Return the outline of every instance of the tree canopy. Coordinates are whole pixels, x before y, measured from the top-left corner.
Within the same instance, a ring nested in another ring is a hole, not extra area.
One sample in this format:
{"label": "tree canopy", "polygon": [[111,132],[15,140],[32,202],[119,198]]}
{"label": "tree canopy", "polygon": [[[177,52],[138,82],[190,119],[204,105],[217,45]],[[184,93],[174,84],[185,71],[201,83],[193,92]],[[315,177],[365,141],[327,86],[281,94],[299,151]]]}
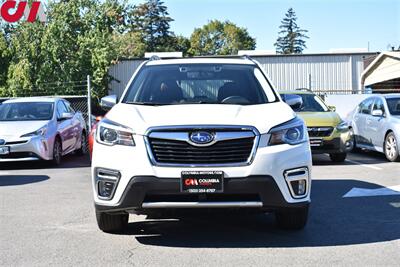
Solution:
{"label": "tree canopy", "polygon": [[255,39],[250,36],[246,29],[241,28],[230,22],[212,21],[201,28],[195,30],[190,39],[176,34],[170,28],[170,24],[173,20],[169,15],[167,8],[161,0],[147,0],[140,4],[132,6],[128,0],[121,1],[115,0],[48,0],[46,6],[47,21],[43,23],[38,21],[31,23],[24,20],[13,24],[0,23],[0,96],[26,96],[44,94],[48,95],[59,94],[82,94],[86,91],[84,82],[88,74],[92,77],[93,97],[101,97],[107,94],[109,83],[113,78],[108,75],[108,69],[122,57],[143,57],[145,52],[181,51],[185,55],[193,55],[236,54],[239,49],[255,49]]}
{"label": "tree canopy", "polygon": [[305,39],[310,38],[305,34],[309,31],[301,29],[297,24],[297,18],[295,13],[293,9],[289,7],[289,9],[285,15],[285,17],[281,22],[279,36],[275,44],[276,50],[278,53],[285,54],[298,54],[302,53],[305,48],[307,48]]}
{"label": "tree canopy", "polygon": [[222,55],[237,54],[238,50],[248,50],[255,49],[256,43],[255,39],[250,36],[247,29],[236,26],[235,24],[229,21],[222,22],[217,20],[212,20],[201,28],[195,29],[190,38],[190,42],[191,46],[188,52],[193,55]]}

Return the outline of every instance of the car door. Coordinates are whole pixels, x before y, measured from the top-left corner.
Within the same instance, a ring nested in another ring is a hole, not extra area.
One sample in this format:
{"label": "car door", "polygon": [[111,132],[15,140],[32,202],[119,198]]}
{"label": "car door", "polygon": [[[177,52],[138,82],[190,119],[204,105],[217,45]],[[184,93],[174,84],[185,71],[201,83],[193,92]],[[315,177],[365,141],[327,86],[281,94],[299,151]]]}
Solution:
{"label": "car door", "polygon": [[70,120],[71,126],[70,132],[71,138],[71,148],[76,148],[78,144],[79,141],[80,143],[80,135],[82,131],[80,121],[77,117],[77,115],[75,111],[71,106],[69,102],[65,100],[62,100],[67,110],[67,112],[73,114],[73,116]]}
{"label": "car door", "polygon": [[371,110],[373,103],[373,98],[368,98],[360,103],[358,110],[358,111],[354,116],[353,120],[354,122],[354,132],[356,136],[356,140],[358,144],[367,145],[369,144],[368,133],[367,135],[366,125],[366,121],[371,112]]}
{"label": "car door", "polygon": [[385,114],[385,110],[383,100],[379,97],[374,98],[374,103],[371,111],[376,110],[381,110],[383,114],[383,116],[372,116],[372,111],[371,113],[368,117],[366,121],[366,132],[367,130],[369,137],[370,135],[372,145],[376,148],[376,150],[383,152],[383,145],[385,130],[385,123],[386,119]]}
{"label": "car door", "polygon": [[71,148],[72,144],[71,124],[71,120],[69,119],[64,119],[62,118],[62,114],[68,112],[66,107],[64,103],[61,100],[57,102],[57,130],[61,137],[62,143],[62,147],[63,153],[65,153]]}

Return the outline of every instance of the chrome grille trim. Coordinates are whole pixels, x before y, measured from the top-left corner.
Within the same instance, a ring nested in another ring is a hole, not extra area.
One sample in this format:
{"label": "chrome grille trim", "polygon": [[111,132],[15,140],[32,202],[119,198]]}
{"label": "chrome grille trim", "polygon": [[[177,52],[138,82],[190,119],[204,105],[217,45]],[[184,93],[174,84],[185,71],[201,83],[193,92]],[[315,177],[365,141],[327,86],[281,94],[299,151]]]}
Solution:
{"label": "chrome grille trim", "polygon": [[[153,127],[148,129],[144,137],[145,142],[148,155],[151,162],[154,166],[177,167],[214,167],[237,166],[243,166],[250,165],[254,158],[259,143],[260,135],[258,131],[255,127],[249,126],[212,125],[188,125],[186,126],[173,126]],[[246,161],[227,163],[196,163],[192,164],[186,163],[172,163],[158,162],[154,154],[151,144],[150,138],[155,138],[159,139],[185,142],[194,147],[200,147],[192,145],[189,139],[189,133],[198,130],[213,132],[217,141],[210,145],[216,144],[221,141],[238,140],[242,139],[253,138],[252,148]]]}

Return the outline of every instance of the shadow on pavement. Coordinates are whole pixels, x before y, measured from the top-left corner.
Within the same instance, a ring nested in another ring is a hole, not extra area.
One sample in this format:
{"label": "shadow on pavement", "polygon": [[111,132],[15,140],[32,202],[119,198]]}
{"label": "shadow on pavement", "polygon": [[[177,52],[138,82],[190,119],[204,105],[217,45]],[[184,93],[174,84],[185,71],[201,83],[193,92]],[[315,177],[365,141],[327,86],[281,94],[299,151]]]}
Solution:
{"label": "shadow on pavement", "polygon": [[287,231],[281,230],[275,226],[273,215],[224,215],[216,216],[210,213],[208,217],[189,218],[178,220],[148,220],[130,223],[127,234],[133,235],[141,243],[147,245],[174,247],[188,247],[192,248],[203,247],[230,248],[277,247],[306,247],[363,244],[396,240],[400,238],[400,209],[389,204],[393,202],[400,202],[400,196],[365,197],[353,198],[342,198],[342,196],[354,187],[365,188],[378,188],[378,185],[354,180],[315,180],[313,184],[312,202],[308,224],[303,231]]}
{"label": "shadow on pavement", "polygon": [[37,161],[15,162],[6,162],[0,163],[0,170],[16,170],[39,169],[46,169],[69,168],[73,168],[90,167],[91,163],[88,155],[82,156],[78,156],[73,154],[71,155],[63,156],[61,166],[54,166],[51,162],[45,161]]}
{"label": "shadow on pavement", "polygon": [[[315,166],[324,166],[333,165],[331,166],[340,165],[350,165],[367,164],[365,165],[372,164],[378,164],[389,163],[384,154],[382,153],[370,151],[362,151],[349,153],[348,154],[345,162],[335,162],[331,161],[328,154],[314,154],[312,157],[314,167]],[[357,162],[351,162],[355,160]]]}
{"label": "shadow on pavement", "polygon": [[0,186],[11,186],[28,184],[41,182],[50,179],[50,177],[45,175],[0,175]]}

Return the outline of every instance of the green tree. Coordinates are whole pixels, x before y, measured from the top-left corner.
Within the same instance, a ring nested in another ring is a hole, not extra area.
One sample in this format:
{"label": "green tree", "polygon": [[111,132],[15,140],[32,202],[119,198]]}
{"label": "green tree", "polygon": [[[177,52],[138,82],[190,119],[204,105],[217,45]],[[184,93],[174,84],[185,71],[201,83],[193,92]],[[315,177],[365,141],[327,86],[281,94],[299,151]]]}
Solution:
{"label": "green tree", "polygon": [[297,18],[295,13],[293,9],[289,7],[289,9],[285,15],[285,18],[281,21],[280,30],[278,34],[280,35],[274,45],[276,48],[277,53],[284,54],[301,54],[306,47],[306,43],[305,39],[310,38],[304,33],[307,33],[307,30],[300,29],[296,22]]}
{"label": "green tree", "polygon": [[193,55],[225,55],[236,54],[240,50],[251,50],[256,48],[256,40],[249,35],[247,29],[237,26],[233,23],[228,21],[223,22],[216,20],[212,20],[201,28],[196,28],[190,38],[190,46],[189,53]]}
{"label": "green tree", "polygon": [[169,15],[167,8],[162,1],[158,0],[147,0],[145,3],[135,6],[132,10],[129,17],[130,26],[132,31],[136,32],[141,34],[144,41],[146,45],[148,51],[157,52],[168,51],[170,47],[168,45],[170,41],[173,34],[170,30],[170,24],[173,20]]}

